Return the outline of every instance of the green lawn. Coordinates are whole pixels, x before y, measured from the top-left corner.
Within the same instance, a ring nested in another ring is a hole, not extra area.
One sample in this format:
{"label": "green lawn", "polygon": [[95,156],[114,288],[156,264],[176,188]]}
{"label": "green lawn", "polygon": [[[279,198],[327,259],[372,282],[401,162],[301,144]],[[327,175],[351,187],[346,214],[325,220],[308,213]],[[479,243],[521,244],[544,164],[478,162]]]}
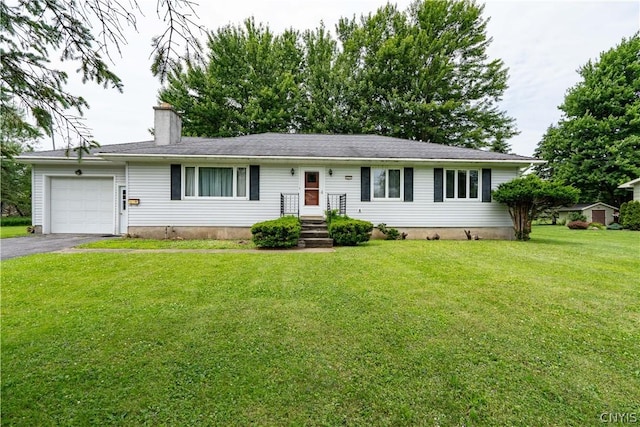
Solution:
{"label": "green lawn", "polygon": [[254,249],[256,248],[252,240],[212,240],[208,239],[200,240],[170,240],[127,238],[117,238],[82,244],[77,247],[81,248],[104,249],[167,249]]}
{"label": "green lawn", "polygon": [[4,226],[0,227],[0,239],[5,238],[13,237],[24,236],[28,235],[27,226],[21,225],[19,226]]}
{"label": "green lawn", "polygon": [[601,425],[601,413],[640,413],[640,232],[575,230],[535,226],[531,242],[477,241],[373,241],[363,247],[341,248],[331,253],[100,253],[48,254],[2,261],[2,425],[446,425],[576,425]]}

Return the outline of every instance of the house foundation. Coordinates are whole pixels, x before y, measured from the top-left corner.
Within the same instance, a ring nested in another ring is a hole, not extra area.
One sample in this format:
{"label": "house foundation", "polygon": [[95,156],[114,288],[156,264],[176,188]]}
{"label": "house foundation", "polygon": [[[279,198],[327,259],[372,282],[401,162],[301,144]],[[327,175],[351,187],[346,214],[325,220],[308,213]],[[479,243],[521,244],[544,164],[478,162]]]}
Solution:
{"label": "house foundation", "polygon": [[[159,239],[210,239],[225,240],[248,239],[252,238],[250,227],[222,227],[200,226],[137,226],[128,228],[128,235],[132,237]],[[433,237],[437,234],[441,240],[467,240],[466,229],[473,236],[477,235],[481,240],[514,240],[514,232],[512,227],[484,227],[452,228],[420,228],[398,227],[399,232],[407,234],[407,239],[414,240],[422,240]],[[385,235],[375,228],[372,234],[372,239],[384,239]]]}
{"label": "house foundation", "polygon": [[[437,234],[440,240],[467,240],[467,236],[465,230],[470,232],[471,236],[477,236],[482,240],[514,240],[514,231],[512,227],[449,227],[445,228],[427,227],[395,227],[389,226],[389,228],[397,228],[400,233],[406,233],[406,239],[413,240],[433,239]],[[375,228],[371,238],[376,239],[384,239],[385,235]]]}

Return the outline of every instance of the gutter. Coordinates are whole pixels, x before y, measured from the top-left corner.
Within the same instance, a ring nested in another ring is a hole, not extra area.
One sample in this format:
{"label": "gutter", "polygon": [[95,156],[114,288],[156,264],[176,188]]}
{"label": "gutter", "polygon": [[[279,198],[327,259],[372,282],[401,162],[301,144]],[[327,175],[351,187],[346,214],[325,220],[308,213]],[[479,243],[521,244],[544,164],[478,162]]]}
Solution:
{"label": "gutter", "polygon": [[520,165],[525,164],[530,165],[547,163],[543,160],[533,159],[468,159],[463,158],[459,159],[435,158],[431,159],[413,158],[351,157],[328,157],[306,156],[258,156],[236,155],[191,155],[169,154],[146,154],[142,156],[138,154],[98,153],[97,155],[105,159],[119,159],[125,161],[129,161],[134,160],[138,161],[184,159],[223,160],[259,160],[297,162],[304,162],[308,163],[319,162],[341,162],[346,163],[363,162],[369,162],[373,163],[377,162],[428,163],[479,163],[516,164]]}

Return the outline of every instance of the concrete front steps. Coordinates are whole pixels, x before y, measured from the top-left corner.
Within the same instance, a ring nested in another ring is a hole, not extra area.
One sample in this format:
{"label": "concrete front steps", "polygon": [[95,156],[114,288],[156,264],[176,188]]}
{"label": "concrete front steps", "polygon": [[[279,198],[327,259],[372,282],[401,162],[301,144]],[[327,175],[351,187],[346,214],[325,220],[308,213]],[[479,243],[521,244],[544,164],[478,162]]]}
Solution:
{"label": "concrete front steps", "polygon": [[333,247],[333,239],[329,237],[327,226],[326,222],[323,217],[316,217],[302,216],[300,218],[302,225],[302,230],[298,245],[299,247],[308,248],[329,248]]}

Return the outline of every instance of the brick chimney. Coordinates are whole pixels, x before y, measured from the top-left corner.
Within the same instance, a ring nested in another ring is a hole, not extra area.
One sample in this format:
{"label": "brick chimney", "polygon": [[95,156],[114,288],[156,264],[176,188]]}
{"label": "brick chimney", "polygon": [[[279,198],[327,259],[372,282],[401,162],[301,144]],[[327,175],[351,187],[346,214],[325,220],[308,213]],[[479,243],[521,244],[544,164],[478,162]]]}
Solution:
{"label": "brick chimney", "polygon": [[181,139],[181,130],[182,124],[180,115],[175,110],[172,105],[165,103],[161,103],[157,106],[154,106],[154,140],[157,145],[166,145],[179,143]]}

